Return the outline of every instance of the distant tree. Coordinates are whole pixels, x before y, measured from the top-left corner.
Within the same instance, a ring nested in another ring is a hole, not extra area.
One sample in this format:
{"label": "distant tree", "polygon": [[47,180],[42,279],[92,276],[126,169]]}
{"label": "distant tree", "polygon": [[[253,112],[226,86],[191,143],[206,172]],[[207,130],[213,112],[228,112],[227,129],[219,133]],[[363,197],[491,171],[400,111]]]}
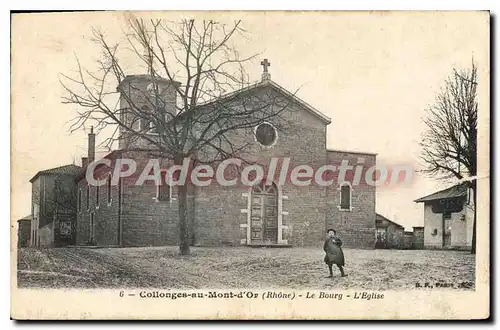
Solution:
{"label": "distant tree", "polygon": [[42,191],[38,186],[34,187],[32,192],[33,196],[33,202],[39,205],[43,202],[44,204],[44,216],[51,218],[53,218],[54,214],[61,213],[77,213],[77,192],[71,183],[72,178],[62,177],[54,177],[53,181],[53,185],[50,185],[51,189]]}
{"label": "distant tree", "polygon": [[427,127],[421,143],[422,151],[421,157],[425,167],[423,172],[441,180],[463,180],[473,190],[474,211],[472,245],[472,254],[476,251],[476,204],[477,186],[476,182],[477,168],[477,114],[478,110],[477,95],[477,67],[473,60],[471,68],[461,70],[453,69],[453,73],[446,79],[444,87],[437,96],[436,102],[427,109],[427,115],[424,122]]}
{"label": "distant tree", "polygon": [[[240,20],[228,25],[214,21],[196,21],[192,19],[185,19],[179,22],[130,18],[127,29],[124,33],[126,53],[146,67],[152,81],[160,77],[181,83],[174,86],[177,99],[176,112],[167,111],[160,92],[155,87],[144,96],[151,102],[147,110],[122,91],[118,91],[130,105],[126,108],[110,107],[109,96],[116,94],[116,86],[127,76],[126,69],[122,64],[120,44],[110,44],[103,32],[93,29],[93,39],[102,52],[96,70],[82,68],[79,61],[76,76],[62,75],[61,83],[65,91],[64,103],[79,106],[78,115],[71,130],[81,129],[90,122],[95,126],[97,132],[111,125],[116,127],[115,134],[105,142],[110,146],[119,138],[119,129],[128,135],[147,141],[160,157],[168,159],[179,166],[186,157],[201,159],[206,163],[212,163],[235,157],[250,144],[252,139],[246,143],[235,143],[231,137],[237,132],[251,131],[258,125],[279,116],[287,107],[289,101],[273,93],[238,93],[237,97],[231,97],[231,92],[243,89],[249,85],[248,75],[243,65],[258,55],[242,57],[233,44],[235,37],[245,38],[245,33]],[[190,236],[188,231],[187,186],[179,186],[177,190],[179,210],[180,253],[190,254]],[[149,124],[136,126],[123,120],[127,114]],[[158,135],[149,134],[152,126]]]}

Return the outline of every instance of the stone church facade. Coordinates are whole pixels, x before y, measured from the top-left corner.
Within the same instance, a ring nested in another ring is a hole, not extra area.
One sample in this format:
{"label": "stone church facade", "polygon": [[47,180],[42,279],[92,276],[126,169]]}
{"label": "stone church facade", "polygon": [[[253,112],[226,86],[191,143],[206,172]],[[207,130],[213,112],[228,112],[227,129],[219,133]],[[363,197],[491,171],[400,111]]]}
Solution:
{"label": "stone church facade", "polygon": [[[254,245],[311,246],[316,245],[323,240],[327,228],[336,228],[346,247],[374,248],[376,239],[375,218],[375,186],[362,182],[358,185],[352,185],[353,171],[346,171],[345,182],[338,182],[334,173],[334,183],[326,187],[314,184],[299,186],[288,183],[282,184],[275,180],[250,187],[239,184],[228,187],[214,183],[206,187],[188,186],[188,225],[191,244],[197,246],[225,246]],[[146,141],[132,138],[123,133],[119,142],[119,148],[106,156],[113,165],[99,167],[93,174],[104,183],[97,187],[87,183],[85,176],[85,167],[94,160],[95,137],[92,132],[89,136],[89,155],[83,162],[84,169],[76,179],[78,192],[76,245],[121,246],[151,246],[174,245],[179,244],[179,231],[178,202],[175,186],[158,186],[151,180],[140,186],[132,184],[137,178],[122,178],[117,185],[111,185],[111,174],[117,159],[126,158],[136,160],[139,173],[153,155]],[[280,159],[290,158],[289,168],[305,164],[317,169],[326,164],[339,164],[343,160],[349,160],[349,164],[357,164],[361,159],[365,168],[376,164],[376,154],[326,149],[326,129],[331,120],[320,112],[287,91],[271,80],[269,74],[265,72],[262,81],[241,91],[247,93],[271,93],[290,100],[290,105],[283,114],[289,124],[281,131],[272,119],[242,137],[253,142],[245,151],[245,160],[268,165],[273,157]],[[118,89],[132,94],[136,91],[146,91],[152,82],[148,75],[127,76]],[[166,103],[175,106],[175,92],[171,81],[160,79],[153,82],[164,90]],[[259,141],[255,134],[258,129],[272,129],[270,141]],[[121,98],[121,106],[127,106],[126,98]],[[161,165],[167,167],[169,162],[163,159]],[[238,91],[233,96],[238,97]]]}

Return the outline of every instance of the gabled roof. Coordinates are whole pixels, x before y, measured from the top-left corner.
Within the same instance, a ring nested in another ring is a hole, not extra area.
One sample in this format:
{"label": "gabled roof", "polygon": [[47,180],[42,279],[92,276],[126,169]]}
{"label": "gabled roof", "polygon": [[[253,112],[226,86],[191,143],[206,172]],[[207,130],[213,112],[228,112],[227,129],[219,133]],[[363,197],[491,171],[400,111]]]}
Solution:
{"label": "gabled roof", "polygon": [[393,221],[392,221],[378,213],[376,213],[376,221],[380,221],[384,220],[389,222],[400,228],[404,229],[404,226],[401,225]]}
{"label": "gabled roof", "polygon": [[425,196],[418,199],[413,202],[417,202],[416,203],[442,199],[446,199],[464,196],[467,196],[467,193],[468,187],[466,183],[460,183],[462,184],[455,185],[453,186]]}
{"label": "gabled roof", "polygon": [[31,221],[32,217],[31,215],[28,215],[22,218],[17,220],[18,222],[23,221]]}
{"label": "gabled roof", "polygon": [[327,148],[327,152],[344,153],[355,154],[366,155],[370,155],[377,156],[377,153],[368,152],[356,151],[341,150],[337,149]]}
{"label": "gabled roof", "polygon": [[31,179],[30,180],[31,183],[35,181],[40,175],[72,175],[76,176],[79,172],[81,169],[81,167],[73,164],[68,164],[70,165],[65,165],[58,167],[44,170],[37,172],[37,174]]}
{"label": "gabled roof", "polygon": [[221,96],[213,100],[198,104],[197,108],[209,105],[218,102],[226,100],[237,97],[240,93],[248,92],[258,88],[267,87],[271,87],[299,104],[303,107],[309,112],[321,120],[326,124],[331,123],[331,119],[309,104],[287,90],[276,83],[269,79],[270,80],[263,80],[259,82],[249,86],[227,94]]}

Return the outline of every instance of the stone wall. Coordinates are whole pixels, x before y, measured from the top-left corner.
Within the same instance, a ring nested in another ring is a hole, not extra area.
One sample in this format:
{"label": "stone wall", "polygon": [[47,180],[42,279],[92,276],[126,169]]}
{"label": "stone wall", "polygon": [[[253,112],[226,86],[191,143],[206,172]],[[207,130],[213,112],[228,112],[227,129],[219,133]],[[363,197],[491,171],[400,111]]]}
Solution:
{"label": "stone wall", "polygon": [[413,233],[411,232],[404,232],[404,236],[403,247],[405,249],[412,249],[413,247]]}
{"label": "stone wall", "polygon": [[19,220],[18,223],[18,247],[25,247],[29,246],[30,242],[31,224],[31,220]]}
{"label": "stone wall", "polygon": [[[169,120],[173,117],[169,113],[176,114],[176,94],[174,86],[169,80],[157,78],[154,82],[157,86],[158,91],[151,93],[148,87],[153,81],[149,75],[135,75],[127,76],[119,85],[118,90],[121,91],[120,102],[120,108],[125,109],[121,114],[120,120],[133,129],[138,132],[147,132],[149,123],[146,120],[148,116],[142,118],[136,113],[146,113],[144,109],[153,110],[158,99],[161,100],[161,110],[167,113],[165,120]],[[134,135],[127,131],[120,129],[119,149],[144,148],[150,148],[149,141],[140,135]],[[159,137],[153,133],[149,135],[149,139],[155,139]]]}
{"label": "stone wall", "polygon": [[413,248],[416,249],[423,249],[424,247],[424,227],[413,227]]}
{"label": "stone wall", "polygon": [[[340,206],[340,187],[339,172],[337,171],[331,176],[335,184],[328,186],[326,190],[327,202],[326,222],[327,226],[337,230],[346,247],[374,249],[376,240],[376,228],[375,224],[376,216],[375,209],[376,195],[376,187],[361,180],[359,184],[352,184],[352,191],[351,208],[347,210],[342,210]],[[328,151],[328,163],[336,166],[340,165],[342,160],[348,160],[350,165],[357,165],[360,158],[364,161],[363,166],[368,168],[376,164],[376,156],[372,154],[353,153],[340,151]],[[354,180],[355,169],[347,172],[345,176],[345,181],[352,183]]]}
{"label": "stone wall", "polygon": [[[231,140],[237,150],[241,146],[251,142],[238,156],[249,164],[259,164],[264,168],[265,178],[269,177],[276,184],[279,191],[278,204],[282,211],[282,243],[294,246],[308,246],[321,244],[324,236],[326,204],[325,199],[325,188],[317,185],[313,182],[309,185],[303,187],[294,185],[287,179],[281,185],[278,179],[284,157],[289,160],[289,172],[298,165],[309,165],[315,170],[326,163],[326,123],[294,102],[290,103],[278,118],[270,118],[267,122],[275,127],[277,131],[277,139],[271,146],[263,146],[256,141],[253,130],[248,130],[232,133]],[[235,187],[220,187],[200,188],[196,201],[196,223],[195,230],[201,232],[195,236],[200,244],[247,244],[246,240],[248,227],[244,227],[247,222],[248,213],[247,206],[251,191],[248,187],[242,185]],[[274,156],[278,162],[276,171],[273,176],[268,171],[270,163]],[[277,93],[269,88],[258,91],[263,99]]]}
{"label": "stone wall", "polygon": [[[96,187],[90,187],[89,207],[86,206],[86,182],[82,179],[78,185],[82,195],[82,207],[78,214],[77,244],[86,244],[89,240],[90,213],[94,214],[95,244],[131,246],[166,245],[178,244],[179,229],[178,204],[175,186],[170,201],[156,201],[156,187],[153,182],[139,186],[134,185],[136,177],[122,180],[121,188],[112,187],[112,203],[96,205]],[[375,239],[375,187],[364,184],[354,187],[352,197],[352,209],[347,211],[339,210],[339,187],[337,183],[328,188],[318,185],[313,181],[310,185],[302,186],[293,185],[288,179],[280,186],[277,175],[281,168],[278,164],[277,172],[273,178],[279,189],[279,207],[282,212],[282,242],[297,246],[321,246],[327,227],[335,227],[348,247],[374,248]],[[290,160],[289,171],[299,165],[309,165],[316,171],[319,167],[347,158],[354,165],[359,157],[365,158],[365,165],[375,164],[375,155],[344,152],[326,152],[326,122],[306,110],[299,104],[292,101],[279,118],[272,118],[267,121],[278,129],[276,142],[269,146],[262,146],[256,140],[251,129],[235,132],[229,137],[237,150],[239,145],[251,143],[237,154],[244,162],[261,164],[266,171],[272,157],[277,157],[281,163],[284,157]],[[223,187],[216,183],[207,187],[198,187],[188,192],[189,232],[192,244],[210,246],[246,244],[247,224],[249,189],[243,186]],[[129,152],[119,156],[139,160],[137,172],[141,172],[149,155]],[[106,185],[100,188],[101,204],[105,199]],[[257,92],[269,95],[277,92],[269,88]],[[118,203],[119,189],[121,189],[121,203]],[[162,161],[162,168],[169,165]],[[214,156],[207,152],[204,156]]]}
{"label": "stone wall", "polygon": [[[451,244],[446,248],[457,249],[469,249],[471,245],[472,241],[473,212],[468,205],[464,205],[463,211],[451,213]],[[424,210],[424,247],[427,249],[443,249],[443,213],[433,213],[431,203],[425,203]]]}
{"label": "stone wall", "polygon": [[54,222],[50,222],[50,223],[38,229],[37,233],[36,242],[36,246],[39,247],[53,247],[54,245]]}
{"label": "stone wall", "polygon": [[[100,186],[99,189],[95,186],[89,186],[86,180],[82,179],[78,184],[80,199],[80,206],[77,212],[76,241],[76,245],[83,245],[94,244],[104,246],[112,246],[119,245],[119,185],[111,185],[111,199],[108,204],[107,197],[107,185]],[[94,220],[94,241],[91,243],[90,230],[90,224],[91,214],[93,214]],[[99,190],[99,205],[97,205],[96,195],[98,189]],[[89,193],[89,204],[87,207],[87,190]],[[103,176],[101,180],[107,180]]]}

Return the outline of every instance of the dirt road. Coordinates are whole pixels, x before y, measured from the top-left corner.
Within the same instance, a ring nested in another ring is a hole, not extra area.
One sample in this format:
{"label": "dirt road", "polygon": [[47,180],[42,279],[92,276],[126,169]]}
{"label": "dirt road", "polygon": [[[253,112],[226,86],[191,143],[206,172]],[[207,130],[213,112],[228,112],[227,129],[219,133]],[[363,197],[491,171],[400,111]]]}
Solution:
{"label": "dirt road", "polygon": [[367,250],[345,249],[347,277],[341,279],[337,270],[333,279],[324,278],[329,274],[324,263],[322,249],[302,248],[275,248],[271,249],[235,248],[193,248],[191,256],[179,256],[177,247],[150,247],[148,248],[88,248],[20,249],[18,256],[18,283],[20,287],[67,288],[73,287],[84,288],[145,288],[149,287],[162,288],[294,288],[298,289],[361,288],[371,290],[394,290],[415,288],[416,283],[453,283],[457,286],[461,283],[472,283],[469,289],[474,287],[475,257],[468,252],[415,250]]}

